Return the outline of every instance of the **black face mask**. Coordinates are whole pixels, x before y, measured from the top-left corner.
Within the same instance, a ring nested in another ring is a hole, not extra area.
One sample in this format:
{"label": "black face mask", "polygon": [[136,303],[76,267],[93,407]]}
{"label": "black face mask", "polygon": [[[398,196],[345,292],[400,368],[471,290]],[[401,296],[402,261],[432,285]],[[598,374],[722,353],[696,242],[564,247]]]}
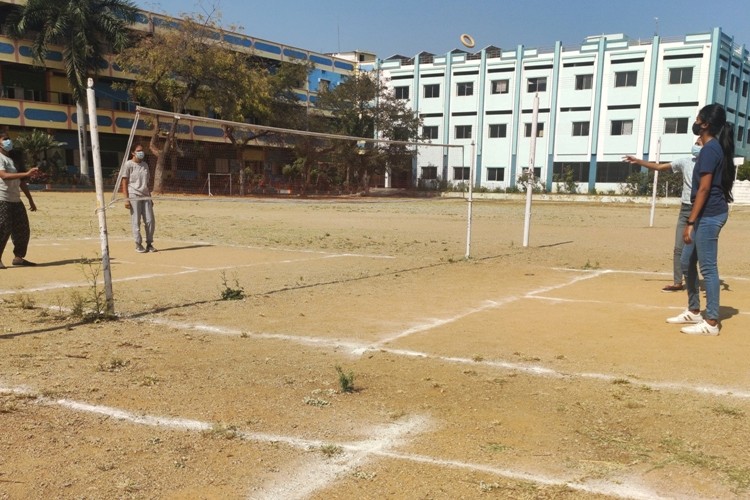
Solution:
{"label": "black face mask", "polygon": [[700,124],[696,122],[692,125],[692,130],[693,134],[697,136],[701,135],[702,130],[701,124]]}

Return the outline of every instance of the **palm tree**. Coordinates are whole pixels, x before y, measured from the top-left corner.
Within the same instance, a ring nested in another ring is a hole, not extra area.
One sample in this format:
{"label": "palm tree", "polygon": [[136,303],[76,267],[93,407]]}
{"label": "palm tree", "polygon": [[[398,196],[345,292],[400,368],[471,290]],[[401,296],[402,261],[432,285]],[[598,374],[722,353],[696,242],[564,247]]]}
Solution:
{"label": "palm tree", "polygon": [[6,24],[12,36],[17,38],[26,36],[33,38],[32,51],[35,61],[43,65],[50,44],[63,47],[63,61],[67,78],[76,104],[76,108],[80,155],[81,181],[88,180],[87,143],[85,133],[86,114],[84,110],[88,76],[96,75],[105,54],[124,49],[128,43],[128,28],[134,21],[138,10],[131,0],[28,0],[24,8],[10,13]]}
{"label": "palm tree", "polygon": [[32,132],[20,135],[16,138],[15,145],[24,152],[26,165],[31,166],[39,166],[44,177],[53,177],[56,172],[51,172],[57,167],[42,167],[46,162],[47,152],[51,149],[59,148],[68,145],[64,142],[59,142],[51,135],[39,129],[34,129]]}

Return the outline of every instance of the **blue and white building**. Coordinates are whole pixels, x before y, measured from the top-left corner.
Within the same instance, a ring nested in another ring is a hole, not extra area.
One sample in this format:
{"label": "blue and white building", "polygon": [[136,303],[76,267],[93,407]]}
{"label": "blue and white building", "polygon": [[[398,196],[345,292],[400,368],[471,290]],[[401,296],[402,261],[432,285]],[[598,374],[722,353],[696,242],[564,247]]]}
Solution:
{"label": "blue and white building", "polygon": [[399,98],[407,99],[423,119],[423,136],[436,143],[465,145],[463,154],[452,148],[421,148],[413,170],[414,180],[444,179],[453,182],[468,182],[472,155],[475,168],[474,186],[492,189],[514,187],[529,164],[534,97],[539,98],[534,171],[548,191],[555,191],[555,184],[566,169],[572,171],[579,191],[615,192],[634,168],[621,160],[627,153],[648,159],[666,161],[687,155],[694,139],[690,128],[700,108],[710,102],[724,105],[735,127],[737,156],[750,156],[750,100],[747,95],[750,82],[750,57],[747,49],[717,27],[711,31],[672,38],[656,36],[647,40],[633,40],[622,34],[590,36],[579,47],[564,47],[559,41],[551,50],[519,46],[511,51],[489,46],[473,54],[461,49],[440,55],[423,52],[413,57],[393,56],[378,63],[377,71]]}

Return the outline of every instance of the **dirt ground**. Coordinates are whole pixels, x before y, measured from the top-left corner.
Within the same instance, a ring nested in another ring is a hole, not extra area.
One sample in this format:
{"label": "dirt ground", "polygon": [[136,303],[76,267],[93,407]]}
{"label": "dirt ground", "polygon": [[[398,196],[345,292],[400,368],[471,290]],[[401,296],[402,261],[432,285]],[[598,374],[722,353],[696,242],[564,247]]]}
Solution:
{"label": "dirt ground", "polygon": [[[87,321],[79,316],[102,288],[101,247],[93,193],[37,193],[29,258],[40,266],[0,270],[0,498],[333,499],[586,498],[750,498],[750,371],[746,365],[750,348],[750,206],[735,206],[719,240],[723,331],[719,337],[689,337],[663,320],[685,308],[686,295],[660,292],[671,280],[672,241],[678,206],[658,203],[652,228],[649,204],[534,202],[528,247],[523,246],[524,200],[474,202],[470,260],[466,260],[467,202],[459,199],[350,198],[334,200],[191,198],[157,199],[156,253],[136,254],[122,203],[108,209],[107,218],[116,321]],[[243,300],[220,300],[233,292],[243,292]],[[10,243],[3,258],[7,266],[12,258]]]}

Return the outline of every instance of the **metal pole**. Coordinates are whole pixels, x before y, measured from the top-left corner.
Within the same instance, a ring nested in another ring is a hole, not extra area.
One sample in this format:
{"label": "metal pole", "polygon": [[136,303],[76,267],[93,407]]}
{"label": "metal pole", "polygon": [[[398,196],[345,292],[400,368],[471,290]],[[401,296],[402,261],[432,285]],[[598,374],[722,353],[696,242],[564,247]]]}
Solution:
{"label": "metal pole", "polygon": [[467,227],[466,250],[465,258],[469,260],[471,253],[471,234],[472,216],[473,194],[474,170],[475,147],[475,143],[472,139],[471,146],[470,176],[468,191],[468,206]]}
{"label": "metal pole", "polygon": [[97,202],[97,211],[100,230],[100,238],[102,257],[102,269],[105,289],[106,305],[106,313],[109,315],[114,315],[114,305],[110,264],[105,206],[103,188],[103,179],[101,166],[100,147],[99,141],[95,94],[93,87],[93,79],[88,79],[87,97],[94,173]]}
{"label": "metal pole", "polygon": [[[654,223],[655,213],[655,207],[657,191],[658,177],[659,171],[655,170],[652,191],[652,198],[650,216],[650,222],[649,227],[653,227]],[[658,138],[655,156],[655,163],[659,165],[661,138]]]}
{"label": "metal pole", "polygon": [[523,246],[528,248],[529,242],[530,225],[531,213],[531,207],[534,178],[535,153],[536,143],[539,102],[538,93],[535,93],[533,108],[531,128],[531,139],[530,154],[528,174],[524,229],[523,240]]}

